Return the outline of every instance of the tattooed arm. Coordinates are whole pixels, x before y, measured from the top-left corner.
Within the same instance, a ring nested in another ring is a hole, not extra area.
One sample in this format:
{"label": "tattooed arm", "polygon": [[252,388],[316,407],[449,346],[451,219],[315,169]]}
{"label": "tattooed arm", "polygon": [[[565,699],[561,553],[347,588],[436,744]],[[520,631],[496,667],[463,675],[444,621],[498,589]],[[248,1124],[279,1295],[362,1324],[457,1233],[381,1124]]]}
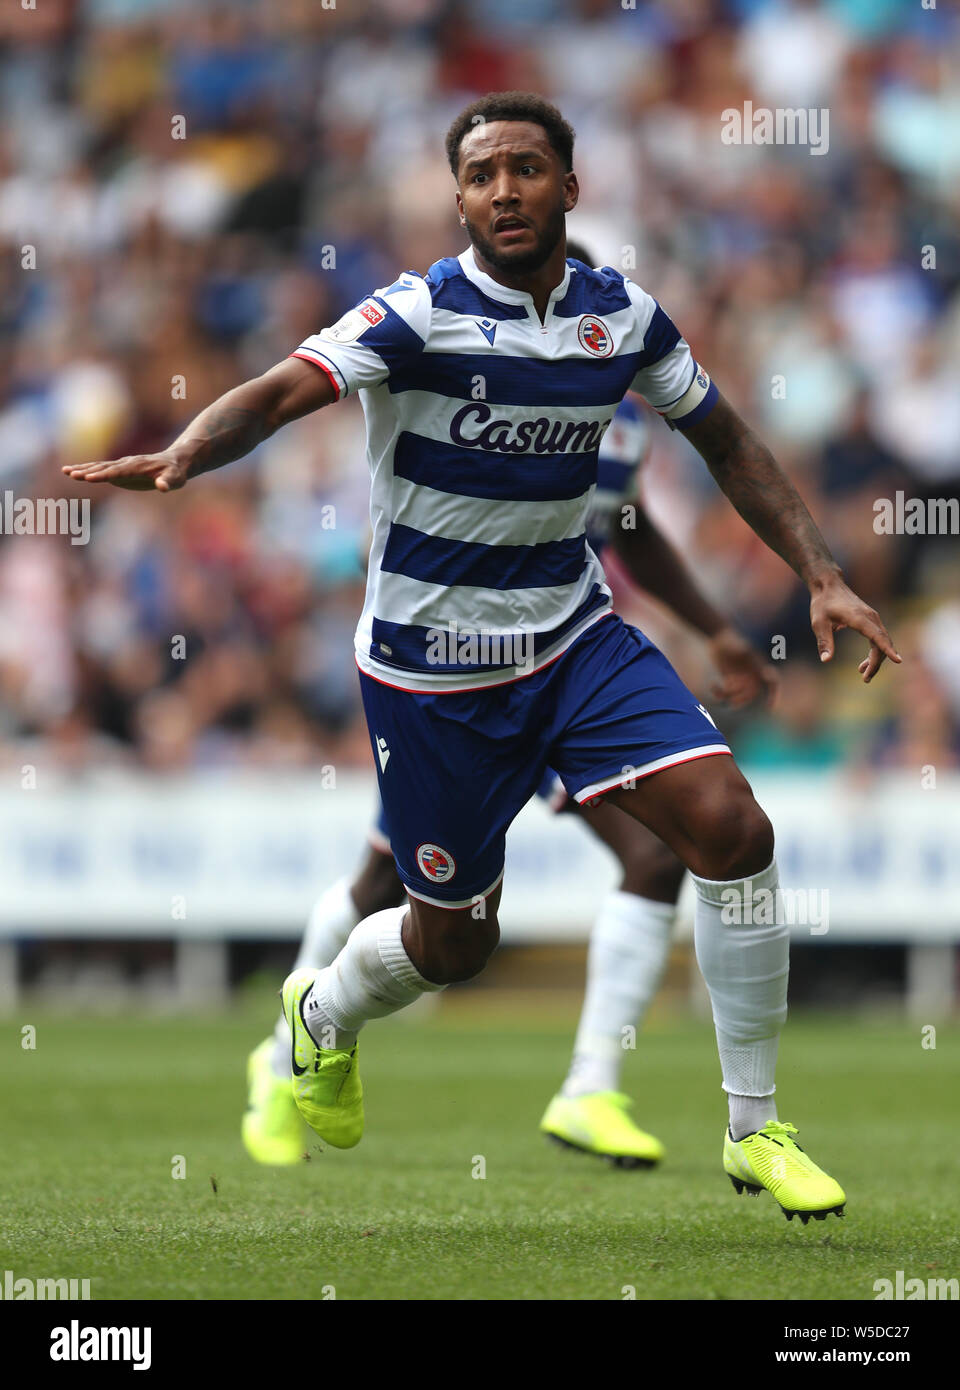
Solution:
{"label": "tattooed arm", "polygon": [[879,616],[847,587],[837,566],[804,503],[771,454],[721,395],[711,412],[684,432],[705,460],[718,485],[754,532],[792,567],[811,592],[811,622],[822,661],[830,660],[834,652],[833,632],[849,626],[868,638],[871,644],[869,655],[858,667],[866,682],[870,682],[886,656],[897,663],[901,661]]}
{"label": "tattooed arm", "polygon": [[229,391],[200,413],[168,448],[156,454],[123,457],[119,460],[64,466],[63,473],[84,482],[109,482],[127,489],[169,491],[182,487],[190,478],[241,458],[283,425],[337,400],[337,393],[330,379],[319,368],[300,358],[290,357],[260,376]]}

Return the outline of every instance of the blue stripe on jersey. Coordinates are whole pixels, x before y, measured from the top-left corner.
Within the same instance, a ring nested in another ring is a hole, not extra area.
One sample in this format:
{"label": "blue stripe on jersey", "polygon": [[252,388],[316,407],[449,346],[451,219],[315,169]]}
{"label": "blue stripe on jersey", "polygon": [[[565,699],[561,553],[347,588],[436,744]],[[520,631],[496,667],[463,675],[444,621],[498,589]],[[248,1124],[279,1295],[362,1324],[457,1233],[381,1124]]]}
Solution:
{"label": "blue stripe on jersey", "polygon": [[380,566],[383,571],[401,574],[409,578],[448,587],[460,585],[506,590],[552,587],[576,583],[582,574],[585,561],[585,535],[565,540],[545,542],[533,545],[490,545],[477,542],[463,542],[435,536],[392,522]]}
{"label": "blue stripe on jersey", "polygon": [[658,361],[674,348],[680,339],[679,331],[657,302],[653,316],[644,336],[643,366],[651,365]]}
{"label": "blue stripe on jersey", "polygon": [[[501,405],[542,406],[555,405],[602,406],[618,404],[639,370],[658,359],[643,351],[634,353],[619,353],[605,360],[541,360],[497,354],[427,353],[398,362],[387,383],[390,393],[415,390],[455,399],[472,400],[475,376],[485,380],[487,402]],[[380,350],[364,333],[364,345]]]}
{"label": "blue stripe on jersey", "polygon": [[[462,663],[451,662],[426,665],[425,653],[429,651],[438,629],[385,621],[374,616],[372,620],[369,652],[379,665],[393,666],[408,675],[413,670],[425,670],[437,673],[458,672],[468,679],[477,670]],[[567,621],[550,631],[533,634],[534,661],[549,648],[562,642],[566,635],[595,611],[609,605],[609,600],[596,583],[585,601]],[[514,665],[514,661],[486,664],[485,670],[495,670]],[[517,629],[517,637],[524,637],[525,633]]]}
{"label": "blue stripe on jersey", "polygon": [[453,266],[455,270],[440,278],[434,276],[435,265],[424,279],[430,287],[433,307],[439,309],[474,317],[483,317],[499,321],[526,319],[528,315],[525,305],[510,305],[490,297],[460,273],[459,263],[454,257],[438,263],[442,266]]}
{"label": "blue stripe on jersey", "polygon": [[508,455],[436,441],[405,431],[398,438],[393,461],[394,474],[416,484],[459,495],[485,499],[515,501],[546,501],[567,500],[584,495],[597,478],[597,451],[568,454]]}
{"label": "blue stripe on jersey", "polygon": [[621,273],[607,266],[596,272],[581,262],[568,258],[568,263],[578,268],[578,273],[572,274],[566,295],[555,306],[553,315],[567,318],[589,313],[601,316],[630,308],[631,302]]}

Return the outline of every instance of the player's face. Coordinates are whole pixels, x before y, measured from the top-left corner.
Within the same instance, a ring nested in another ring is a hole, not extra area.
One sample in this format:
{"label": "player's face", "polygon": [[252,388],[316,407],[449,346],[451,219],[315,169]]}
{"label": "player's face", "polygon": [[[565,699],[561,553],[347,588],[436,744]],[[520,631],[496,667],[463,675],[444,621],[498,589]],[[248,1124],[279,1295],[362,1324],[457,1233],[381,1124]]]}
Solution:
{"label": "player's face", "polygon": [[542,127],[534,123],[499,121],[480,124],[461,141],[457,202],[462,221],[480,258],[500,271],[522,274],[538,270],[551,256],[563,236],[565,214],[577,203],[576,175],[565,172]]}

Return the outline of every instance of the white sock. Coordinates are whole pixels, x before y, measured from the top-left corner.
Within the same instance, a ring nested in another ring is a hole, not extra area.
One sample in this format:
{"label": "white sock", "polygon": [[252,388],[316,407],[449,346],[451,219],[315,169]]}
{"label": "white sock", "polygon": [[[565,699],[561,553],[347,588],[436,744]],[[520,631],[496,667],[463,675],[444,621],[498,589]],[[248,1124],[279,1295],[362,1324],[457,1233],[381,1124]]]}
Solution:
{"label": "white sock", "polygon": [[756,1119],[777,1118],[773,1100],[779,1034],[786,1017],[789,962],[789,931],[780,911],[768,912],[772,902],[779,905],[777,865],[774,860],[764,871],[745,880],[715,881],[693,877],[697,893],[695,916],[695,943],[697,958],[711,998],[724,1088],[730,1097],[730,1133],[737,1139],[757,1128]]}
{"label": "white sock", "polygon": [[658,903],[628,892],[614,891],[604,899],[590,936],[586,991],[570,1069],[562,1088],[562,1095],[570,1097],[601,1091],[618,1090],[626,1042],[635,1040],[624,1030],[638,1026],[659,984],[667,956],[676,910],[675,904]]}
{"label": "white sock", "polygon": [[355,1044],[357,1033],[366,1021],[394,1013],[411,1003],[425,992],[437,992],[445,987],[425,980],[410,960],[402,943],[401,928],[408,909],[406,904],[372,914],[355,928],[333,963],[321,971],[303,1002],[303,1017],[318,1046],[328,1049],[349,1050]]}
{"label": "white sock", "polygon": [[768,1121],[777,1119],[777,1107],[773,1096],[749,1097],[728,1093],[730,1131],[733,1138],[738,1140],[761,1129]]}
{"label": "white sock", "polygon": [[305,967],[320,968],[331,964],[360,920],[359,914],[350,892],[350,880],[344,877],[321,894],[311,910],[299,952],[293,970]]}
{"label": "white sock", "polygon": [[[322,893],[312,907],[293,970],[305,967],[321,968],[330,964],[336,957],[360,919],[350,891],[350,879],[344,877]],[[274,1032],[274,1044],[271,1056],[271,1066],[276,1075],[285,1079],[290,1077],[291,1041],[289,1028],[281,1010]]]}

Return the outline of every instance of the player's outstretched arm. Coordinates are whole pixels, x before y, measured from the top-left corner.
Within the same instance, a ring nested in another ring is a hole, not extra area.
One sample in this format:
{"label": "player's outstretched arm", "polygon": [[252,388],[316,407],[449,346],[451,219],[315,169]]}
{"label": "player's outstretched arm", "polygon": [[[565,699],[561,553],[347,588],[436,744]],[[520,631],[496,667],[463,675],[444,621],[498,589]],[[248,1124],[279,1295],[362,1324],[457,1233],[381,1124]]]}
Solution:
{"label": "player's outstretched arm", "polygon": [[879,616],[847,587],[838,567],[796,489],[779,468],[772,455],[721,395],[708,415],[683,431],[702,455],[721,489],[754,532],[792,567],[811,592],[811,622],[822,661],[829,661],[834,653],[834,632],[848,627],[863,634],[871,644],[869,654],[858,667],[866,683],[871,680],[886,657],[899,664],[901,660]]}
{"label": "player's outstretched arm", "polygon": [[72,478],[90,483],[109,482],[129,489],[168,492],[182,487],[189,479],[243,457],[283,425],[337,400],[337,391],[329,377],[309,362],[291,356],[260,376],[229,391],[201,412],[168,448],[158,453],[125,457],[117,460],[64,466],[62,471]]}
{"label": "player's outstretched arm", "polygon": [[745,705],[758,698],[772,698],[778,683],[775,670],[711,603],[701,591],[678,553],[651,519],[642,504],[638,501],[631,506],[630,526],[613,527],[611,545],[638,586],[662,603],[684,621],[707,638],[719,679],[712,689],[713,695],[736,708]]}

